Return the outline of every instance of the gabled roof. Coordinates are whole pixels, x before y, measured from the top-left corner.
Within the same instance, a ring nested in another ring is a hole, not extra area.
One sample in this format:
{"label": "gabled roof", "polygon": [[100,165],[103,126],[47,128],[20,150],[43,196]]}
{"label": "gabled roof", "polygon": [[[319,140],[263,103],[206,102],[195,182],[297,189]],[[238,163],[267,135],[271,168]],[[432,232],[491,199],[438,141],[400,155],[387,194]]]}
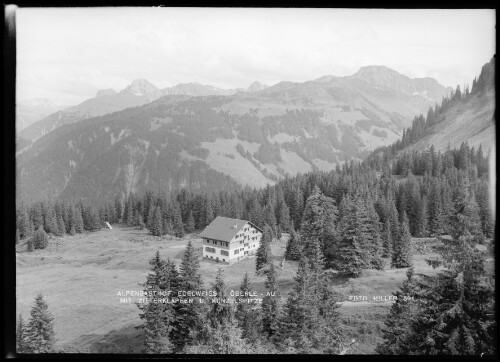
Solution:
{"label": "gabled roof", "polygon": [[[217,216],[204,230],[200,235],[201,237],[223,241],[230,242],[233,237],[240,232],[244,225],[248,223],[257,229],[262,232],[262,230],[249,221],[245,220],[236,219]],[[236,224],[236,228],[234,227]]]}

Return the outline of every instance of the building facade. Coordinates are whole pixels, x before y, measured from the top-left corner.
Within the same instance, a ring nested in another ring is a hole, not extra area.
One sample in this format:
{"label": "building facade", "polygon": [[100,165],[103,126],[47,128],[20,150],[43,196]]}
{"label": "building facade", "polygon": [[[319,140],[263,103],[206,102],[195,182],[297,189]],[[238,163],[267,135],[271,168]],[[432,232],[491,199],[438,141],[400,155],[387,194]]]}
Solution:
{"label": "building facade", "polygon": [[223,263],[231,264],[255,254],[260,244],[262,233],[262,229],[250,222],[245,220],[235,219],[218,216],[205,229],[200,235],[203,241],[203,259],[209,259]]}

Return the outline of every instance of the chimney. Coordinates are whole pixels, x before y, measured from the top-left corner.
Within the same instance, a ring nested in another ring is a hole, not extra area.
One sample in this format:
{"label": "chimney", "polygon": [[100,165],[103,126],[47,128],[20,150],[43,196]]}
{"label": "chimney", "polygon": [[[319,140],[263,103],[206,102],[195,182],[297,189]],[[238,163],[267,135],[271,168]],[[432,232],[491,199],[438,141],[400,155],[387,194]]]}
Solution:
{"label": "chimney", "polygon": [[236,222],[233,226],[234,229],[237,229],[237,224]]}

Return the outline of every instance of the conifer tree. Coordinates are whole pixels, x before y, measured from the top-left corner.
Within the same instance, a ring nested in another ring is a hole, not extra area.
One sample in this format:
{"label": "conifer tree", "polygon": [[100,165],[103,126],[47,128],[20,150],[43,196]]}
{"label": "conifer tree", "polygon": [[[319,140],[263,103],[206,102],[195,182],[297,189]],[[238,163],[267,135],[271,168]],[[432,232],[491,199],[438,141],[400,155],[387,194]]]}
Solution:
{"label": "conifer tree", "polygon": [[114,205],[117,221],[118,222],[120,222],[122,218],[123,205],[122,204],[122,199],[120,195],[117,195],[115,199],[115,201]]}
{"label": "conifer tree", "polygon": [[384,341],[377,346],[376,350],[379,354],[392,355],[404,355],[408,353],[406,346],[411,337],[411,323],[414,321],[417,309],[419,306],[418,300],[414,300],[417,297],[416,284],[413,267],[407,270],[407,279],[403,284],[400,290],[393,294],[396,298],[385,321],[385,327],[383,330],[383,337]]}
{"label": "conifer tree", "polygon": [[38,294],[32,307],[30,313],[30,319],[26,328],[26,352],[31,353],[48,353],[53,352],[54,344],[54,339],[53,318],[51,314],[48,310],[48,305],[44,300],[42,294]]}
{"label": "conifer tree", "polygon": [[270,229],[272,233],[272,238],[276,238],[278,237],[278,233],[277,228],[278,228],[275,216],[275,212],[273,207],[272,204],[267,204],[263,211],[263,213],[264,223],[269,226]]}
{"label": "conifer tree", "polygon": [[400,237],[394,243],[394,247],[392,256],[391,267],[396,268],[404,268],[412,266],[413,262],[412,261],[411,236],[409,228],[409,224],[408,219],[404,211],[403,214],[400,228],[401,230]]}
{"label": "conifer tree", "polygon": [[43,228],[41,226],[35,233],[33,237],[33,245],[34,249],[45,249],[48,245],[48,237]]}
{"label": "conifer tree", "polygon": [[260,243],[256,253],[256,272],[258,273],[268,264],[272,261],[271,243],[272,237],[272,232],[269,226],[267,224],[264,228]]}
{"label": "conifer tree", "polygon": [[62,216],[59,216],[57,221],[58,225],[58,235],[61,236],[65,234],[66,230],[65,224],[63,219]]}
{"label": "conifer tree", "polygon": [[150,202],[148,209],[148,212],[146,220],[146,227],[150,230],[151,230],[153,223],[156,207],[154,202]]}
{"label": "conifer tree", "polygon": [[174,235],[174,229],[171,222],[169,218],[163,218],[163,234],[161,235]]}
{"label": "conifer tree", "polygon": [[186,223],[186,232],[188,233],[192,233],[195,229],[195,223],[194,216],[192,210],[190,210],[188,214],[188,217]]}
{"label": "conifer tree", "polygon": [[154,215],[151,224],[150,229],[151,233],[155,236],[159,236],[163,235],[162,220],[162,212],[159,206],[157,206],[154,212]]}
{"label": "conifer tree", "polygon": [[[204,330],[204,325],[202,317],[204,304],[200,304],[198,300],[194,298],[194,303],[179,303],[175,304],[175,316],[174,327],[176,332],[173,336],[173,341],[176,346],[176,350],[182,350],[186,344],[191,345],[198,339],[193,332]],[[180,281],[179,286],[179,290],[192,291],[202,290],[203,286],[202,280],[199,271],[200,266],[197,252],[190,239],[181,262],[179,275]]]}
{"label": "conifer tree", "polygon": [[161,300],[162,296],[159,292],[168,291],[171,283],[170,277],[175,277],[166,272],[167,264],[162,260],[158,250],[155,255],[149,262],[152,267],[151,271],[148,275],[146,281],[143,285],[150,302],[145,304],[141,303],[137,304],[141,312],[139,316],[144,321],[142,327],[145,332],[145,353],[170,353],[172,350],[172,344],[170,340],[170,335],[172,328],[171,324],[174,318],[173,309],[170,304],[155,302],[155,300]]}
{"label": "conifer tree", "polygon": [[47,233],[52,233],[50,234],[58,235],[59,234],[59,230],[58,226],[57,221],[51,211],[47,209],[47,212],[44,219],[45,220],[44,224],[44,228]]}
{"label": "conifer tree", "polygon": [[16,328],[16,352],[19,353],[24,353],[26,350],[26,326],[24,322],[23,318],[21,314],[19,314],[17,323]]}
{"label": "conifer tree", "polygon": [[266,274],[266,279],[265,283],[266,291],[266,296],[264,296],[261,307],[262,313],[262,324],[263,332],[270,337],[276,333],[278,326],[278,319],[279,313],[278,306],[279,288],[277,280],[277,272],[274,266],[274,262],[271,262]]}
{"label": "conifer tree", "polygon": [[437,247],[441,258],[437,260],[428,260],[429,264],[434,267],[444,266],[444,270],[433,276],[423,276],[418,285],[420,291],[418,297],[422,305],[411,324],[410,335],[405,344],[406,351],[411,354],[434,355],[438,354],[457,355],[496,355],[496,323],[494,317],[494,290],[491,278],[487,275],[484,265],[484,258],[476,247],[476,239],[470,232],[468,228],[476,229],[474,223],[470,221],[470,212],[467,208],[466,203],[473,203],[473,194],[467,190],[468,186],[466,182],[462,187],[462,194],[459,198],[463,204],[459,203],[454,218],[454,232],[451,240],[440,238],[441,244]]}
{"label": "conifer tree", "polygon": [[34,240],[34,236],[33,236],[29,238],[28,239],[27,244],[27,248],[28,252],[31,252],[35,250]]}
{"label": "conifer tree", "polygon": [[19,230],[20,239],[23,239],[31,235],[30,224],[30,220],[25,206],[22,206],[20,211],[18,217],[17,227]]}
{"label": "conifer tree", "polygon": [[429,201],[429,231],[431,236],[438,236],[443,235],[446,229],[446,222],[444,213],[443,208],[441,196],[440,185],[439,180],[434,180],[431,187],[430,192]]}
{"label": "conifer tree", "polygon": [[[220,326],[226,326],[233,322],[234,314],[232,304],[223,302],[213,303],[212,302],[210,310],[208,314],[208,322],[211,323],[212,328],[216,328]],[[225,291],[226,286],[224,280],[223,274],[223,270],[219,268],[214,282],[212,285],[212,290],[215,291],[218,298],[223,301],[228,297]]]}
{"label": "conifer tree", "polygon": [[384,229],[383,252],[382,256],[386,258],[392,258],[393,248],[392,229],[392,225],[390,219],[387,219],[385,223]]}
{"label": "conifer tree", "polygon": [[286,350],[291,350],[297,353],[338,353],[339,349],[338,337],[339,327],[337,305],[339,297],[331,288],[331,282],[328,277],[328,273],[310,268],[311,264],[304,255],[300,260],[298,270],[294,279],[294,287],[289,294],[278,323],[279,327],[276,336],[276,341]]}
{"label": "conifer tree", "polygon": [[204,221],[205,219],[205,224],[204,226],[208,225],[215,219],[215,215],[211,201],[211,200],[208,196],[205,203],[205,214]]}
{"label": "conifer tree", "polygon": [[82,233],[84,229],[84,225],[83,220],[81,209],[78,205],[77,207],[74,208],[74,213],[73,217],[75,230],[77,233]]}
{"label": "conifer tree", "polygon": [[362,208],[362,203],[359,198],[354,200],[349,196],[345,196],[341,202],[342,217],[339,223],[339,228],[341,237],[336,244],[336,251],[335,258],[332,263],[333,268],[342,273],[356,277],[360,275],[362,269],[367,268],[367,263],[369,250],[366,249],[367,239],[367,217]]}
{"label": "conifer tree", "polygon": [[370,267],[381,271],[384,267],[384,262],[382,258],[383,250],[383,242],[380,236],[380,224],[379,217],[374,207],[371,197],[366,200],[365,208],[367,209],[368,218],[367,223],[367,235],[366,246],[369,251],[369,257],[367,261]]}
{"label": "conifer tree", "polygon": [[248,342],[255,345],[259,340],[259,333],[261,326],[259,322],[261,318],[255,302],[250,300],[248,296],[251,291],[251,285],[248,273],[247,271],[244,276],[243,280],[240,286],[240,290],[244,296],[239,297],[240,301],[237,305],[235,316],[242,331],[242,337]]}
{"label": "conifer tree", "polygon": [[338,212],[333,199],[325,196],[321,192],[318,186],[315,186],[311,195],[307,200],[302,217],[301,226],[301,240],[303,247],[303,251],[307,253],[310,244],[319,243],[320,251],[324,254],[326,250],[331,248],[335,242],[336,235],[335,228],[336,219]]}
{"label": "conifer tree", "polygon": [[279,204],[279,214],[278,225],[279,223],[278,232],[278,238],[281,239],[281,234],[284,232],[290,232],[291,228],[290,210],[289,209],[284,200],[281,200]]}
{"label": "conifer tree", "polygon": [[175,208],[174,206],[173,221],[173,225],[172,225],[174,230],[175,236],[181,238],[184,236],[184,226],[182,222],[181,212],[179,207],[177,205]]}
{"label": "conifer tree", "polygon": [[32,219],[34,227],[33,231],[37,230],[40,226],[44,227],[44,220],[41,203],[36,203],[32,211]]}
{"label": "conifer tree", "polygon": [[285,258],[288,260],[299,260],[301,255],[300,244],[301,246],[300,238],[299,234],[292,229],[290,229],[290,235],[288,240],[287,243],[285,254]]}

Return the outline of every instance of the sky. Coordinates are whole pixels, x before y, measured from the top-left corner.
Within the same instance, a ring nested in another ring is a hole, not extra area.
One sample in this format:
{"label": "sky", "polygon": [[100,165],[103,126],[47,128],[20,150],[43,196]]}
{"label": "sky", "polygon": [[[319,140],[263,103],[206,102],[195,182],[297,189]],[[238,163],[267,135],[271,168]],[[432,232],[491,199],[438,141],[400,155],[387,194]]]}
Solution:
{"label": "sky", "polygon": [[446,86],[470,84],[495,53],[495,10],[485,10],[284,9],[189,8],[119,8],[19,8],[16,13],[17,59],[17,99],[46,98],[54,102],[67,105],[76,104],[95,96],[99,89],[112,88],[119,92],[135,79],[146,78],[160,89],[181,83],[194,82],[225,88],[247,88],[254,80],[270,85],[283,81],[303,82],[327,75],[344,76],[353,74],[364,65],[384,65],[412,78],[433,77]]}

